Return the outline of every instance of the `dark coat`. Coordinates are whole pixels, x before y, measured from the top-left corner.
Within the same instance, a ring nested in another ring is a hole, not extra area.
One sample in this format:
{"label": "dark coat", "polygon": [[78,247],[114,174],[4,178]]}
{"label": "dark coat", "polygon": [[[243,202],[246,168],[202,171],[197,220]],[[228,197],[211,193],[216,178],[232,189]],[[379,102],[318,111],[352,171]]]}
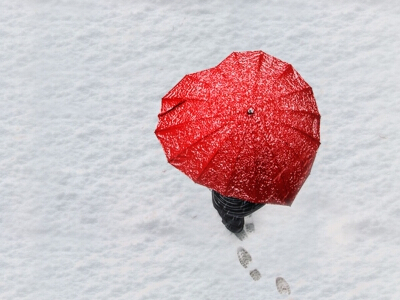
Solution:
{"label": "dark coat", "polygon": [[233,217],[239,218],[243,218],[251,214],[266,204],[254,203],[243,200],[237,198],[229,197],[224,196],[213,190],[212,191],[212,198],[214,207],[222,217],[226,215]]}

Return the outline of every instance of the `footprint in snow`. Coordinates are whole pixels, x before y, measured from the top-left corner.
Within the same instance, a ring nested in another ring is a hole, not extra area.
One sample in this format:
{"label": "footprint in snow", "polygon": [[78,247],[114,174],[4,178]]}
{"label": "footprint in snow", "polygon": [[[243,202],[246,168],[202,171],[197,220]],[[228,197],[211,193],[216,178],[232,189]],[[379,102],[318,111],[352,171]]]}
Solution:
{"label": "footprint in snow", "polygon": [[[240,247],[237,249],[237,253],[240,264],[245,268],[247,268],[252,261],[252,258],[250,254],[244,248]],[[249,274],[250,274],[251,278],[255,281],[259,280],[261,278],[261,274],[260,273],[257,269],[253,269]]]}
{"label": "footprint in snow", "polygon": [[276,280],[276,286],[279,293],[283,295],[290,295],[291,292],[289,284],[287,283],[285,279],[281,277],[277,277]]}

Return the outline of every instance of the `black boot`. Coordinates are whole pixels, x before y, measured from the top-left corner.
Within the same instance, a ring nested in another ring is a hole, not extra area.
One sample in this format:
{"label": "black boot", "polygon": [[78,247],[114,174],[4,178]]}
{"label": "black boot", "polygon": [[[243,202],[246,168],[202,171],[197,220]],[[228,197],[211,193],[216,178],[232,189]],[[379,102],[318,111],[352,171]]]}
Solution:
{"label": "black boot", "polygon": [[239,218],[231,217],[227,215],[226,214],[224,218],[222,218],[222,222],[229,231],[233,233],[238,233],[242,231],[244,227],[244,218]]}

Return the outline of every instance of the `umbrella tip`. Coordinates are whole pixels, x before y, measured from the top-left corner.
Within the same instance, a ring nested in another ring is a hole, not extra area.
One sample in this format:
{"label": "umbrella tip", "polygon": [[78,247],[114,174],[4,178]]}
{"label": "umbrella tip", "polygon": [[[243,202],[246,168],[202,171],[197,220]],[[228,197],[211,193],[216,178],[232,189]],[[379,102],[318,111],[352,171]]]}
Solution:
{"label": "umbrella tip", "polygon": [[254,114],[254,109],[251,107],[250,107],[247,112],[248,115],[250,115]]}

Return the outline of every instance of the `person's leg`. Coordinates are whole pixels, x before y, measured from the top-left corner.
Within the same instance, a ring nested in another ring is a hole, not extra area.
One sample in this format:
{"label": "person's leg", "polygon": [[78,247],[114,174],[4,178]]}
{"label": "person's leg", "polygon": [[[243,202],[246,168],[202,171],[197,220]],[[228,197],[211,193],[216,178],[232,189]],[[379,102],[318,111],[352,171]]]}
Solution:
{"label": "person's leg", "polygon": [[244,227],[244,218],[238,218],[232,217],[226,214],[224,218],[222,218],[222,222],[229,231],[233,233],[238,233],[242,231]]}
{"label": "person's leg", "polygon": [[222,223],[226,226],[226,228],[232,232],[237,233],[243,229],[244,225],[244,217],[254,212],[265,205],[253,203],[239,199],[230,197],[226,197],[213,190],[212,191],[212,199],[214,208],[217,210],[222,219]]}
{"label": "person's leg", "polygon": [[216,209],[222,220],[222,222],[228,230],[234,233],[238,233],[242,231],[244,226],[244,218],[242,217],[236,217],[229,214],[228,213],[227,208],[224,202],[221,198],[221,195],[214,191],[212,193],[212,200],[214,208]]}

